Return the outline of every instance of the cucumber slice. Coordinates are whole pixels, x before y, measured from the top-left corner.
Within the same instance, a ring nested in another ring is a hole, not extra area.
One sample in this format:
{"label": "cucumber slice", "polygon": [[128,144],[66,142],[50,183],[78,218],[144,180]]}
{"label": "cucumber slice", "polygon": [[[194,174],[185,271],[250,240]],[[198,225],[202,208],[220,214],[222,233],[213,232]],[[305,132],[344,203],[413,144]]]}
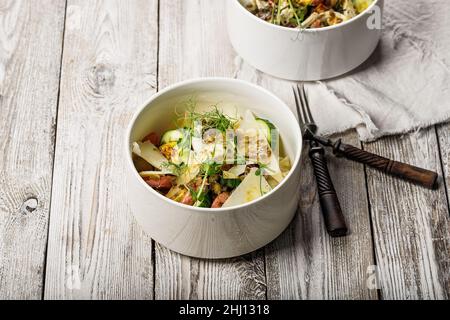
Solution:
{"label": "cucumber slice", "polygon": [[270,144],[271,144],[272,136],[272,130],[277,128],[271,123],[271,122],[265,119],[257,118],[256,121],[261,130],[263,130],[264,133],[269,143]]}
{"label": "cucumber slice", "polygon": [[172,142],[178,142],[183,139],[184,135],[183,131],[179,130],[170,130],[163,134],[161,141],[161,144],[166,144]]}

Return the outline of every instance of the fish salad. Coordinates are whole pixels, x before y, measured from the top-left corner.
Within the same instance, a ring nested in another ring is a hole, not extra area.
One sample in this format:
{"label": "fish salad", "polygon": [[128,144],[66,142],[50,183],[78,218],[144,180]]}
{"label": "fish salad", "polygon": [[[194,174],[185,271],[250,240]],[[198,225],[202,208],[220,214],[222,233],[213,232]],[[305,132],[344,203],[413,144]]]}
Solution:
{"label": "fish salad", "polygon": [[239,0],[246,9],[256,16],[270,23],[281,26],[293,28],[307,29],[308,28],[321,28],[338,24],[351,19],[355,17],[367,9],[373,2],[373,0]]}
{"label": "fish salad", "polygon": [[216,208],[236,206],[252,201],[268,193],[280,183],[291,169],[289,156],[280,157],[279,153],[282,148],[277,129],[270,121],[258,117],[250,111],[245,111],[242,115],[228,116],[216,105],[202,112],[195,111],[195,105],[174,120],[174,127],[160,134],[153,131],[140,141],[134,142],[132,148],[134,164],[142,179],[152,188],[169,199],[186,205],[207,208]]}

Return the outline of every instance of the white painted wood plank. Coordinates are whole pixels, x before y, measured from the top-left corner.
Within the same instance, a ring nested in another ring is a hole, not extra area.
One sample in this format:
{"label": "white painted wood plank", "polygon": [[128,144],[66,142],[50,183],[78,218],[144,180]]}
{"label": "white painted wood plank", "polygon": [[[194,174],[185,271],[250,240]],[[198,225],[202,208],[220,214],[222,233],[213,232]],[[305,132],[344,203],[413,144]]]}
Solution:
{"label": "white painted wood plank", "polygon": [[143,101],[155,92],[157,63],[157,0],[96,0],[68,0],[63,60],[61,90],[50,223],[45,293],[46,299],[149,299],[153,297],[153,270],[151,239],[141,231],[135,222],[127,203],[127,191],[124,182],[124,169],[123,148],[125,130],[132,115]]}
{"label": "white painted wood plank", "polygon": [[54,130],[56,114],[64,20],[65,0],[51,1],[8,0],[0,2],[0,175],[0,299],[40,299],[42,295],[50,200],[54,142]]}
{"label": "white painted wood plank", "polygon": [[[381,290],[382,299],[448,299],[450,295],[450,220],[444,184],[436,191],[428,190],[368,169],[368,187],[371,204],[376,254]],[[394,159],[436,171],[442,173],[435,128],[433,127],[420,133],[408,135],[402,138],[398,137],[387,138],[372,144],[365,145],[366,150]],[[448,138],[442,137],[442,151],[448,149]]]}
{"label": "white painted wood plank", "polygon": [[[175,82],[194,77],[205,76],[232,76],[234,72],[233,63],[234,55],[228,41],[225,27],[223,23],[223,1],[208,1],[184,0],[182,1],[160,1],[160,52],[159,83],[161,89]],[[156,243],[156,268],[155,299],[260,299],[265,298],[264,260],[262,251],[241,258],[215,261],[193,259],[175,253]]]}
{"label": "white painted wood plank", "polygon": [[[448,197],[450,193],[450,124],[444,124],[437,126],[436,131],[437,129],[437,134],[439,139],[440,153],[441,162],[443,169],[443,173],[442,182],[446,188],[447,194],[447,201],[449,201]],[[450,209],[450,202],[449,207]]]}

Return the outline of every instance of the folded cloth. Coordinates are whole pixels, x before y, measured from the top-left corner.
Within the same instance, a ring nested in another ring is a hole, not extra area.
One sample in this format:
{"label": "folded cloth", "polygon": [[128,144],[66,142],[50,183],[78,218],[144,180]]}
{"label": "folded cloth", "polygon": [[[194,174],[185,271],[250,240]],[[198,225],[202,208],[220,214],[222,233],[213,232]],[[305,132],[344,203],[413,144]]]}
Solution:
{"label": "folded cloth", "polygon": [[385,4],[382,39],[373,56],[360,67],[346,75],[336,79],[308,84],[308,93],[314,118],[319,126],[321,134],[330,134],[356,128],[362,141],[371,141],[385,135],[400,134],[448,121],[450,117],[450,28],[447,24],[450,20],[450,1],[446,0],[413,1],[409,0],[387,0]]}

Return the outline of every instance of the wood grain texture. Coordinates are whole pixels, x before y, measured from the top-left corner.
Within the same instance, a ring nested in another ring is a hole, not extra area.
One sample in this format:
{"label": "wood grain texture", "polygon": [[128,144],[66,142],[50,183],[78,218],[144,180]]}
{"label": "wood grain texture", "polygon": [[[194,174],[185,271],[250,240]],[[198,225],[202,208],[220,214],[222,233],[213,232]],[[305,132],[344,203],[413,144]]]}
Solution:
{"label": "wood grain texture", "polygon": [[443,176],[441,182],[446,188],[447,202],[448,200],[449,209],[450,211],[449,193],[450,195],[450,124],[443,124],[436,127],[436,131],[439,139],[439,147],[440,153],[441,163],[443,170]]}
{"label": "wood grain texture", "polygon": [[[0,0],[0,205],[0,299],[38,299],[42,297],[49,299],[315,299],[378,299],[378,292],[371,287],[372,265],[377,264],[381,299],[450,299],[450,202],[450,125],[443,125],[404,137],[392,137],[364,146],[368,151],[443,173],[444,180],[437,191],[426,190],[348,161],[329,157],[330,172],[351,232],[349,238],[331,239],[327,234],[320,211],[315,182],[306,152],[302,160],[303,178],[299,186],[301,197],[298,214],[286,232],[264,249],[240,258],[213,261],[188,258],[175,253],[152,241],[136,224],[127,203],[122,154],[124,130],[138,105],[160,88],[181,80],[202,76],[235,77],[259,84],[273,92],[294,109],[291,83],[272,78],[257,71],[238,58],[229,44],[224,17],[224,1],[193,0],[171,1],[146,0],[66,0],[31,0]],[[338,135],[348,144],[359,145],[356,133]],[[60,94],[58,98],[64,25],[65,32]],[[160,42],[158,63],[158,37]]]}
{"label": "wood grain texture", "polygon": [[54,142],[54,130],[56,114],[63,33],[65,1],[50,1],[10,0],[0,2],[0,186],[0,299],[40,299],[42,295],[51,188]]}
{"label": "wood grain texture", "polygon": [[[374,240],[376,244],[376,258],[382,298],[387,299],[448,299],[450,295],[450,261],[448,257],[450,252],[450,221],[447,201],[445,191],[445,187],[442,183],[437,191],[428,190],[382,174],[371,169],[367,169],[367,175],[374,230]],[[390,158],[435,171],[441,172],[441,166],[435,129],[431,128],[416,134],[412,134],[401,138],[397,137],[387,138],[375,143],[365,145],[366,150]]]}
{"label": "wood grain texture", "polygon": [[50,223],[45,294],[46,299],[151,299],[153,295],[152,240],[141,231],[134,221],[127,203],[127,190],[124,181],[124,167],[123,153],[125,130],[132,115],[141,103],[155,92],[157,63],[157,0],[106,0],[100,1],[68,0],[63,59],[60,102]]}
{"label": "wood grain texture", "polygon": [[[318,200],[316,183],[313,174],[306,148],[302,160],[303,173],[299,191],[301,195],[298,215],[285,233],[278,239],[266,248],[266,263],[268,299],[377,299],[377,291],[367,287],[368,276],[367,272],[369,267],[374,264],[370,223],[363,166],[343,159],[338,159],[328,155],[328,164],[330,171],[350,233],[347,237],[334,239],[329,236],[325,228]],[[340,136],[344,141],[355,145],[359,144],[356,133],[348,133]]]}
{"label": "wood grain texture", "polygon": [[[224,23],[218,22],[223,16],[224,2],[201,0],[185,0],[181,1],[160,1],[160,29],[159,84],[160,88],[188,78],[203,76],[232,76],[234,72],[234,54],[229,44]],[[174,253],[160,245],[156,243],[156,268],[155,299],[265,299],[265,289],[264,262],[262,251],[241,258],[214,261],[194,259]]]}

